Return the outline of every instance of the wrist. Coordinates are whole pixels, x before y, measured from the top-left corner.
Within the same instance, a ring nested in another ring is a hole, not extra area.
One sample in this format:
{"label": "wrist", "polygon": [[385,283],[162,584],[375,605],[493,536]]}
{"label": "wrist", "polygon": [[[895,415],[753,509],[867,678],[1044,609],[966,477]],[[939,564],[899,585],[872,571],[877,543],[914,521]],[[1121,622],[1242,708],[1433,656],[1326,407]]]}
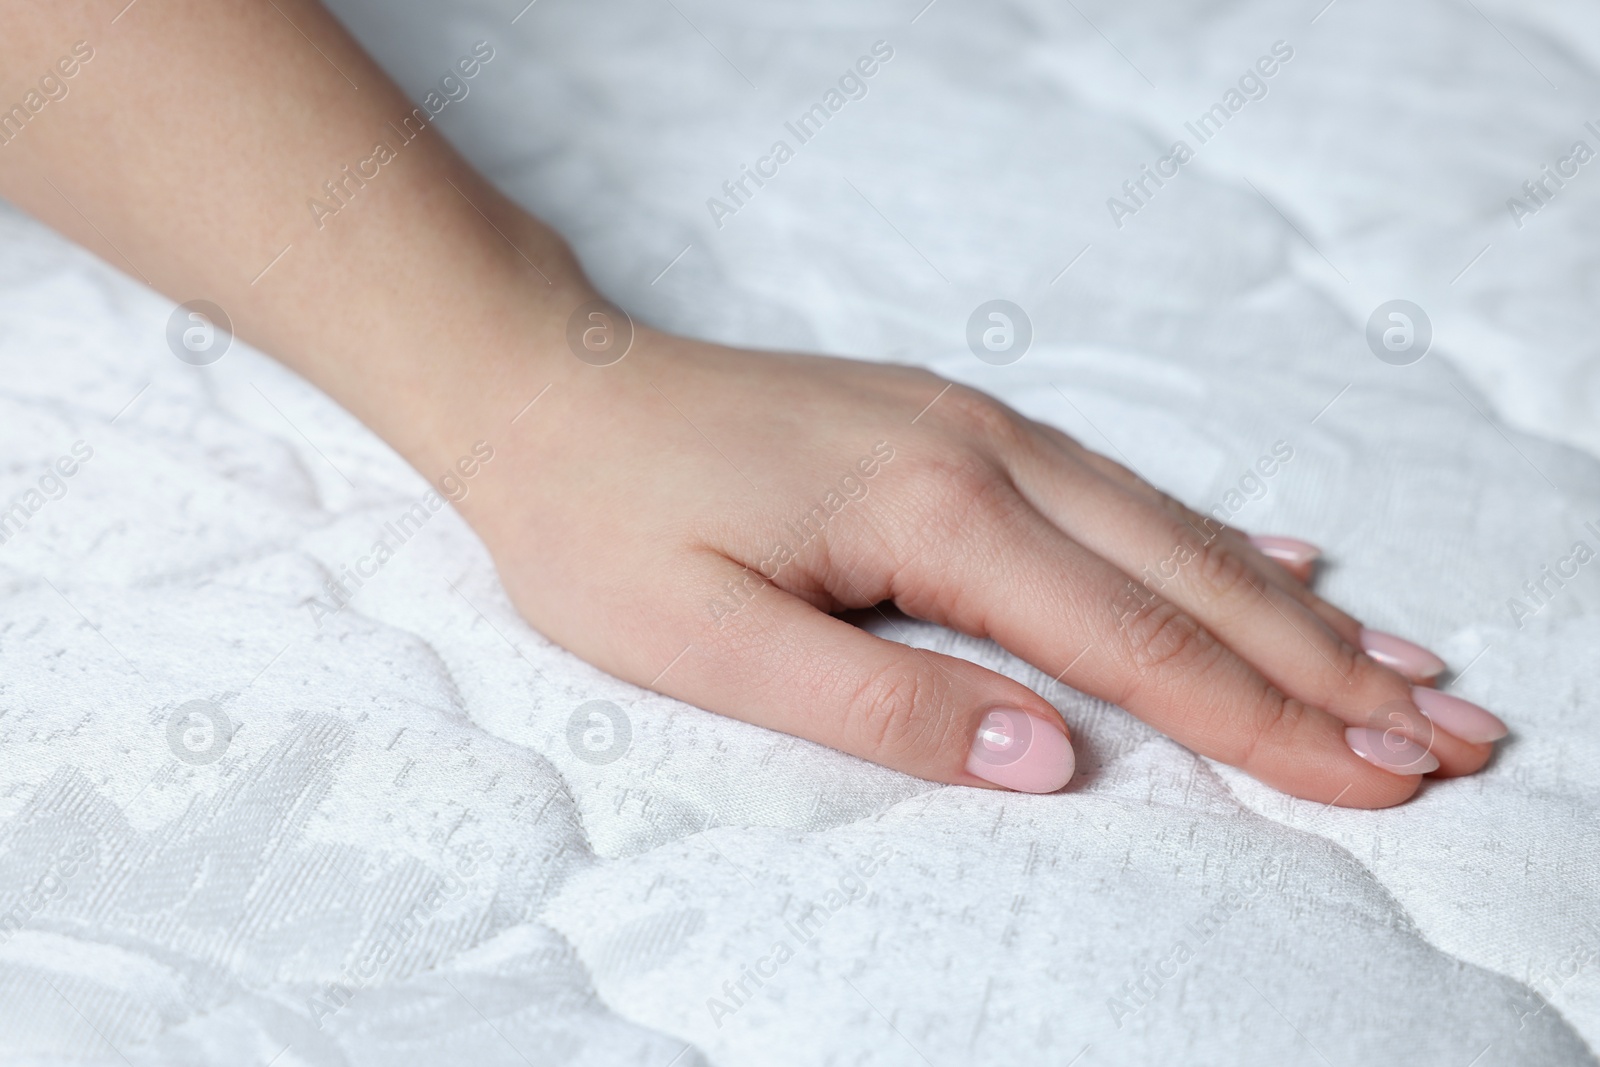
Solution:
{"label": "wrist", "polygon": [[[302,293],[300,338],[286,338],[273,347],[373,430],[434,484],[472,457],[475,444],[502,441],[509,431],[534,421],[525,405],[583,367],[567,351],[567,322],[573,310],[598,296],[567,247],[553,232],[516,208],[499,209],[477,194],[488,214],[449,248],[362,246],[359,239],[328,248],[328,261],[307,272],[310,277],[359,277],[363,285]],[[409,270],[395,262],[400,253],[422,267]]]}

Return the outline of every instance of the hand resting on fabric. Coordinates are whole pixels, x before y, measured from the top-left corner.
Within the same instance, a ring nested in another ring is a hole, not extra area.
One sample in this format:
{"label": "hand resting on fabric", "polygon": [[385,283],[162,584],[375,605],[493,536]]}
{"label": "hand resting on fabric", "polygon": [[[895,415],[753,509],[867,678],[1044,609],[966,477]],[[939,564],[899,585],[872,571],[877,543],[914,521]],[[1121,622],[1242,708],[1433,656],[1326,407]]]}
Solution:
{"label": "hand resting on fabric", "polygon": [[[176,301],[203,296],[227,309],[238,334],[311,379],[435,480],[481,443],[495,452],[457,506],[486,542],[517,609],[544,635],[611,673],[689,702],[939,782],[1048,793],[1072,779],[1073,749],[1056,709],[1029,688],[971,663],[869,635],[836,614],[881,604],[999,643],[1054,678],[1124,707],[1183,744],[1296,796],[1354,807],[1385,807],[1412,796],[1424,774],[1465,775],[1483,766],[1505,727],[1488,712],[1427,687],[1444,665],[1421,647],[1369,630],[1307,589],[1316,549],[1290,538],[1249,538],[1192,511],[1056,430],[922,370],[813,356],[737,350],[630,325],[601,301],[561,237],[502,195],[462,160],[334,20],[314,2],[0,0],[0,99],[25,101],[0,150],[0,193]],[[75,56],[70,89],[29,107],[39,72],[57,81],[62,56]],[[626,354],[592,359],[591,330]]]}

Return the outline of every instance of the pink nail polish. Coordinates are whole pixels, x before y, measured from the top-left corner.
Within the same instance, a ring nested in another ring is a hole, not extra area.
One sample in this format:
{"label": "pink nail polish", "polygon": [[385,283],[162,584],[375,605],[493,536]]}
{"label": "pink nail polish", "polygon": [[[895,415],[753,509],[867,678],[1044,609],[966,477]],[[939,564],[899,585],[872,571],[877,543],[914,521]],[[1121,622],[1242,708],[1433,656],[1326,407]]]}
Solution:
{"label": "pink nail polish", "polygon": [[1060,721],[1052,722],[1016,708],[998,707],[986,713],[975,735],[966,766],[968,773],[998,786],[1029,793],[1048,793],[1060,789],[1072,778],[1075,768],[1075,755]]}
{"label": "pink nail polish", "polygon": [[1419,645],[1394,635],[1362,627],[1360,634],[1360,642],[1363,649],[1372,659],[1414,681],[1425,681],[1433,678],[1443,671],[1446,665],[1443,660]]}
{"label": "pink nail polish", "polygon": [[1303,565],[1314,561],[1320,557],[1322,553],[1319,547],[1309,542],[1293,538],[1271,535],[1253,535],[1248,538],[1251,544],[1269,558],[1291,565]]}
{"label": "pink nail polish", "polygon": [[1423,746],[1402,735],[1395,729],[1383,730],[1366,727],[1348,727],[1345,732],[1347,744],[1359,756],[1378,767],[1398,775],[1426,774],[1439,769],[1439,760]]}
{"label": "pink nail polish", "polygon": [[1425,687],[1413,688],[1413,699],[1419,710],[1441,729],[1465,741],[1476,743],[1490,743],[1504,738],[1510,732],[1505,723],[1487,710],[1466,700]]}

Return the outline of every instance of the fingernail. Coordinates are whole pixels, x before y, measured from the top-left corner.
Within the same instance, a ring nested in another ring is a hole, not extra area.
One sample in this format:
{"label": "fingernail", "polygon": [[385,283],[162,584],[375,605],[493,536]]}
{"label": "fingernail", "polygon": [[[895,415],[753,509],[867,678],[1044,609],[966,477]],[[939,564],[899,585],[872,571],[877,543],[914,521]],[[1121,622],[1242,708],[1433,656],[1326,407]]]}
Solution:
{"label": "fingernail", "polygon": [[1419,645],[1394,635],[1362,627],[1360,638],[1361,647],[1375,661],[1415,681],[1423,681],[1431,679],[1443,671],[1446,665],[1443,660]]}
{"label": "fingernail", "polygon": [[1060,724],[1015,708],[999,707],[986,713],[975,735],[966,766],[970,774],[1004,788],[1031,793],[1047,793],[1060,789],[1072,778],[1075,768],[1075,756],[1068,737]]}
{"label": "fingernail", "polygon": [[1440,765],[1438,759],[1424,747],[1393,729],[1383,730],[1366,727],[1348,727],[1345,732],[1347,744],[1359,756],[1380,768],[1399,775],[1425,774],[1438,769]]}
{"label": "fingernail", "polygon": [[1413,699],[1418,709],[1441,729],[1465,741],[1476,743],[1487,743],[1497,741],[1508,735],[1509,729],[1503,721],[1485,709],[1466,700],[1425,687],[1414,687]]}
{"label": "fingernail", "polygon": [[1253,535],[1248,538],[1251,544],[1269,558],[1288,564],[1303,565],[1314,561],[1322,555],[1321,549],[1312,543],[1293,538],[1271,535]]}

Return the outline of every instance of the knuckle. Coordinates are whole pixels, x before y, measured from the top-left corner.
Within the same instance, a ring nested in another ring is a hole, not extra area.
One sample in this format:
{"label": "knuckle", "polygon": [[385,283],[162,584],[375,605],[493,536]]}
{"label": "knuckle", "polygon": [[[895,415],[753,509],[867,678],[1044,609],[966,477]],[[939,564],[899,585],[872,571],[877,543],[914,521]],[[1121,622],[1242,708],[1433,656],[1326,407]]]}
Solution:
{"label": "knuckle", "polygon": [[[1359,649],[1343,639],[1335,637],[1324,652],[1334,669],[1339,684],[1347,689],[1351,682],[1359,687],[1382,686],[1390,679],[1384,677],[1388,672]],[[1399,684],[1398,688],[1405,695],[1409,695],[1409,684],[1395,676],[1393,680]]]}
{"label": "knuckle", "polygon": [[982,627],[982,597],[976,596],[970,584],[959,579],[963,562],[976,549],[996,544],[1005,530],[1013,526],[1023,503],[1007,476],[988,460],[966,449],[951,449],[937,456],[923,457],[903,471],[905,495],[894,513],[885,517],[883,537],[885,556],[892,564],[885,585],[898,607],[914,615],[962,627]]}
{"label": "knuckle", "polygon": [[938,731],[940,716],[937,711],[944,704],[941,683],[913,664],[898,660],[868,673],[851,698],[852,728],[863,748],[885,762],[903,762],[927,750]]}
{"label": "knuckle", "polygon": [[1003,445],[1015,444],[1024,433],[1020,418],[1004,404],[976,390],[955,385],[941,403],[947,405],[944,415],[967,434],[987,442]]}
{"label": "knuckle", "polygon": [[[1251,570],[1243,557],[1219,538],[1214,537],[1193,549],[1195,555],[1193,573],[1201,594],[1211,600],[1229,600],[1257,590],[1251,579]],[[1184,525],[1183,530],[1192,534],[1190,527]]]}
{"label": "knuckle", "polygon": [[1270,686],[1263,695],[1261,705],[1250,719],[1250,727],[1238,733],[1237,745],[1225,762],[1243,768],[1254,766],[1259,758],[1274,749],[1291,747],[1286,741],[1296,734],[1309,709],[1304,703],[1286,696]]}
{"label": "knuckle", "polygon": [[1221,649],[1220,644],[1195,620],[1170,603],[1161,600],[1128,619],[1122,631],[1130,663],[1137,673],[1187,673],[1209,669]]}
{"label": "knuckle", "polygon": [[1155,489],[1158,506],[1187,530],[1202,537],[1209,542],[1215,542],[1231,529],[1227,524],[1211,516],[1202,514],[1189,506],[1179,499],[1160,489]]}
{"label": "knuckle", "polygon": [[919,540],[931,538],[948,539],[970,528],[974,519],[1004,513],[1012,505],[1010,480],[990,461],[970,451],[959,450],[943,456],[924,458],[914,468],[911,480],[916,499],[912,515],[916,530],[921,532]]}
{"label": "knuckle", "polygon": [[993,465],[975,453],[962,449],[947,454],[931,457],[922,463],[916,473],[924,486],[930,491],[928,495],[947,500],[982,500],[992,489],[997,476]]}

